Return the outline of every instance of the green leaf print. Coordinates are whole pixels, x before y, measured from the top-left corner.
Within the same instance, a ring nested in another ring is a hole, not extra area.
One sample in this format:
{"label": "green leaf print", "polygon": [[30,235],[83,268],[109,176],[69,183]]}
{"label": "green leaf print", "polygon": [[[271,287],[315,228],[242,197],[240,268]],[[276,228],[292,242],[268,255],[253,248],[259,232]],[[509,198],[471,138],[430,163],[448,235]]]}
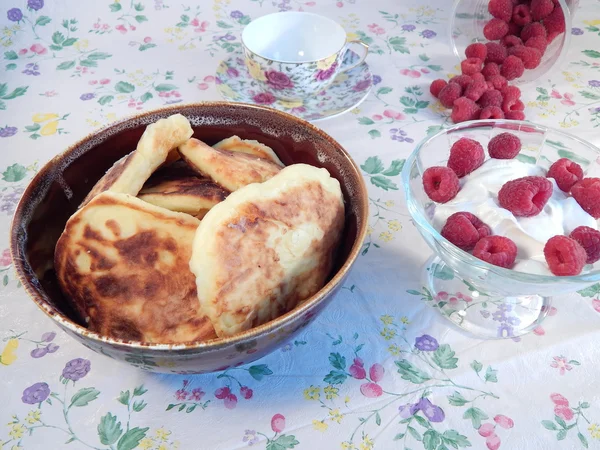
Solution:
{"label": "green leaf print", "polygon": [[430,424],[427,420],[422,417],[418,415],[414,415],[413,417],[415,421],[421,425],[422,427],[430,429],[431,428],[432,428]]}
{"label": "green leaf print", "polygon": [[381,134],[378,130],[374,129],[373,129],[368,132],[368,134],[372,137],[370,138],[375,139],[381,137]]}
{"label": "green leaf print", "polygon": [[113,415],[109,412],[104,416],[101,417],[100,422],[97,428],[100,442],[105,445],[111,445],[117,442],[123,431],[121,427],[121,422],[117,422],[117,417]]}
{"label": "green leaf print", "polygon": [[579,431],[577,435],[580,441],[585,448],[588,448],[588,442],[584,435],[580,432]]}
{"label": "green leaf print", "polygon": [[52,36],[52,40],[55,45],[61,45],[65,39],[65,37],[61,32],[57,31],[55,32],[54,32]]}
{"label": "green leaf print", "polygon": [[411,382],[415,384],[421,384],[429,380],[430,380],[430,376],[416,367],[411,363],[405,359],[401,359],[403,360],[395,361],[396,366],[398,367],[398,371],[403,379]]}
{"label": "green leaf print", "polygon": [[600,52],[599,52],[595,50],[585,50],[581,52],[589,57],[594,58],[600,58]]}
{"label": "green leaf print", "polygon": [[454,279],[454,272],[447,266],[441,266],[438,264],[432,264],[431,266],[431,270],[434,277],[441,280],[450,280]]}
{"label": "green leaf print", "polygon": [[25,126],[25,130],[29,132],[35,132],[39,130],[40,130],[41,126],[39,123],[36,123],[32,125]]}
{"label": "green leaf print", "polygon": [[102,52],[94,52],[87,55],[87,59],[95,61],[100,60],[106,59],[111,57],[112,55],[108,53]]}
{"label": "green leaf print", "polygon": [[453,369],[457,368],[458,358],[455,357],[455,353],[448,344],[443,344],[435,351],[432,358],[434,363],[443,369]]}
{"label": "green leaf print", "polygon": [[134,389],[133,396],[140,396],[146,393],[148,390],[144,388],[144,387],[143,383],[142,385],[138,386]]}
{"label": "green leaf print", "polygon": [[384,170],[383,164],[378,156],[369,156],[363,165],[360,166],[362,170],[363,170],[367,173],[372,175],[380,173]]}
{"label": "green leaf print", "polygon": [[333,385],[341,384],[345,382],[347,375],[345,372],[338,370],[332,370],[331,372],[324,377],[324,382]]}
{"label": "green leaf print", "polygon": [[109,7],[112,13],[113,12],[117,12],[121,10],[121,8],[122,8],[120,3],[115,3],[117,2],[110,4]]}
{"label": "green leaf print", "polygon": [[52,50],[56,51],[60,51],[64,48],[60,45],[52,44],[48,47]]}
{"label": "green leaf print", "polygon": [[445,443],[449,443],[451,445],[455,448],[457,446],[462,448],[467,447],[471,447],[471,444],[467,437],[461,434],[454,430],[447,430],[443,433],[442,438]]}
{"label": "green leaf print", "polygon": [[488,419],[488,415],[480,409],[476,407],[471,407],[464,412],[463,419],[471,419],[472,423],[474,429],[478,429],[481,425],[481,421]]}
{"label": "green leaf print", "polygon": [[452,406],[462,406],[469,402],[464,398],[460,392],[456,391],[455,390],[453,394],[447,397],[449,402]]}
{"label": "green leaf print", "polygon": [[130,391],[128,390],[126,391],[121,391],[121,392],[117,400],[122,404],[126,406],[129,404],[130,398]]}
{"label": "green leaf print", "polygon": [[490,366],[488,366],[488,367],[485,374],[485,381],[488,382],[492,382],[496,383],[498,381],[497,378],[497,370],[494,369]]}
{"label": "green leaf print", "polygon": [[396,176],[400,174],[404,166],[405,160],[403,159],[401,160],[393,160],[391,163],[389,168],[382,172],[382,175],[389,176]]}
{"label": "green leaf print", "polygon": [[425,54],[420,54],[418,55],[421,60],[425,62],[429,61],[431,59]]}
{"label": "green leaf print", "polygon": [[372,184],[385,190],[398,190],[398,186],[393,182],[391,180],[380,175],[376,175],[370,178]]}
{"label": "green leaf print", "polygon": [[273,374],[273,373],[266,364],[259,364],[261,365],[256,365],[252,366],[248,369],[251,376],[258,381],[262,380],[264,376],[268,376]]}
{"label": "green leaf print", "polygon": [[155,85],[155,90],[159,92],[166,92],[170,91],[178,89],[176,88],[178,87],[172,84],[160,84],[156,86]]}
{"label": "green leaf print", "polygon": [[246,15],[239,19],[239,23],[242,25],[248,25],[251,21],[251,17]]}
{"label": "green leaf print", "polygon": [[483,366],[479,361],[475,360],[470,364],[470,365],[473,370],[478,374],[482,370]]}
{"label": "green leaf print", "polygon": [[534,158],[534,157],[522,154],[518,154],[516,157],[516,159],[522,162],[530,164],[535,164],[536,162],[536,158]]}
{"label": "green leaf print", "polygon": [[8,166],[6,170],[2,174],[2,180],[9,182],[16,182],[20,181],[26,177],[27,170],[24,166],[15,163],[14,165]]}
{"label": "green leaf print", "polygon": [[135,427],[123,435],[119,441],[117,445],[117,450],[132,450],[138,446],[140,441],[145,437],[149,427],[143,428]]}
{"label": "green leaf print", "polygon": [[72,396],[71,401],[69,408],[73,406],[80,407],[87,406],[90,402],[96,399],[101,392],[92,387],[89,388],[82,388]]}
{"label": "green leaf print", "polygon": [[115,90],[120,93],[130,93],[134,91],[136,87],[132,84],[127,82],[119,81],[119,82],[115,84]]}
{"label": "green leaf print", "polygon": [[407,430],[412,436],[412,437],[418,441],[422,441],[423,438],[422,437],[420,433],[414,428],[408,425]]}
{"label": "green leaf print", "polygon": [[600,100],[600,95],[598,95],[592,92],[588,91],[579,91],[579,92],[584,98],[592,100]]}
{"label": "green leaf print", "polygon": [[47,16],[41,16],[37,18],[35,24],[37,26],[44,26],[51,22],[51,18]]}
{"label": "green leaf print", "polygon": [[16,52],[11,50],[12,51],[6,51],[4,54],[4,59],[9,60],[14,60],[18,59],[18,56]]}
{"label": "green leaf print", "polygon": [[98,102],[100,105],[104,105],[110,103],[114,98],[113,96],[109,95],[105,96],[103,96],[99,98]]}
{"label": "green leaf print", "polygon": [[266,450],[280,450],[293,449],[300,442],[292,435],[288,435],[282,434],[276,439],[269,441],[266,447]]}
{"label": "green leaf print", "polygon": [[140,97],[140,101],[143,102],[145,102],[149,100],[154,97],[153,96],[152,94],[153,93],[147,92]]}
{"label": "green leaf print", "polygon": [[5,70],[13,70],[17,68],[17,65],[13,63],[12,63],[5,65]]}
{"label": "green leaf print", "polygon": [[149,49],[152,48],[156,47],[156,44],[152,43],[145,43],[147,44],[143,44],[137,49],[140,51],[144,51]]}
{"label": "green leaf print", "polygon": [[597,283],[589,287],[579,291],[576,292],[583,297],[593,297],[600,293],[600,283]]}
{"label": "green leaf print", "polygon": [[567,430],[559,430],[557,434],[557,440],[564,440],[566,438],[567,434]]}
{"label": "green leaf print", "polygon": [[98,65],[96,61],[88,59],[82,59],[84,60],[80,60],[79,64],[82,66],[87,67],[97,67],[97,65]]}
{"label": "green leaf print", "polygon": [[440,435],[437,431],[430,429],[424,433],[423,438],[423,445],[426,450],[436,450],[441,441]]}
{"label": "green leaf print", "polygon": [[409,54],[410,52],[408,48],[406,46],[406,39],[405,37],[401,37],[395,36],[397,37],[393,37],[389,38],[388,42],[394,51],[399,52],[405,54]]}
{"label": "green leaf print", "polygon": [[429,65],[427,66],[430,70],[437,71],[441,71],[443,69],[442,66],[438,65]]}
{"label": "green leaf print", "polygon": [[28,87],[19,87],[15,89],[9,94],[5,95],[1,97],[3,100],[10,100],[23,95],[27,92]]}
{"label": "green leaf print", "polygon": [[55,68],[58,70],[67,70],[73,68],[75,65],[75,61],[65,61],[61,63]]}
{"label": "green leaf print", "polygon": [[573,161],[583,165],[589,165],[590,161],[570,151],[561,149],[557,151],[558,155],[562,158],[567,158]]}
{"label": "green leaf print", "polygon": [[144,5],[141,3],[137,3],[134,5],[134,9],[139,12],[143,11],[144,9]]}
{"label": "green leaf print", "polygon": [[329,357],[329,361],[334,368],[342,371],[345,370],[346,364],[346,358],[338,353],[330,353]]}
{"label": "green leaf print", "polygon": [[221,20],[217,21],[217,26],[221,28],[228,29],[233,28],[233,26]]}
{"label": "green leaf print", "polygon": [[79,39],[75,38],[69,38],[65,40],[62,45],[63,45],[63,47],[71,46]]}
{"label": "green leaf print", "polygon": [[139,400],[134,402],[132,407],[135,412],[141,412],[147,405],[148,404],[143,401],[145,400]]}
{"label": "green leaf print", "polygon": [[382,87],[378,89],[377,94],[378,95],[384,95],[392,92],[393,90],[393,88],[387,87]]}
{"label": "green leaf print", "polygon": [[142,23],[148,21],[147,17],[144,15],[137,15],[136,14],[135,19],[138,23]]}
{"label": "green leaf print", "polygon": [[358,120],[359,124],[364,125],[373,125],[375,122],[371,119],[367,117],[360,117]]}

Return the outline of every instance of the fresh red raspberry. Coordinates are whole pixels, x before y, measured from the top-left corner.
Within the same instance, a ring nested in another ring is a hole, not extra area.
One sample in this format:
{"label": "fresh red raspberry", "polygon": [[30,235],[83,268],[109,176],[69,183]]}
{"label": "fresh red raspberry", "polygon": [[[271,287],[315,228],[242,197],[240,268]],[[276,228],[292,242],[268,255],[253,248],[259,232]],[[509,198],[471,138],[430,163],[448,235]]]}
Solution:
{"label": "fresh red raspberry", "polygon": [[490,89],[484,92],[478,102],[479,106],[483,108],[491,107],[493,106],[497,107],[501,107],[503,98],[501,93],[497,90],[493,89]]}
{"label": "fresh red raspberry", "polygon": [[494,17],[499,19],[505,22],[509,22],[511,20],[512,12],[513,7],[512,0],[490,0],[488,4],[488,10],[490,14]]}
{"label": "fresh red raspberry", "polygon": [[472,172],[483,164],[485,157],[483,148],[479,142],[468,138],[461,138],[453,144],[450,150],[450,155],[448,161],[447,166],[453,170],[457,175],[460,178]]}
{"label": "fresh red raspberry", "polygon": [[430,92],[433,96],[437,98],[438,97],[441,90],[448,84],[445,80],[441,79],[437,79],[432,82],[430,86]]}
{"label": "fresh red raspberry", "polygon": [[564,32],[566,28],[564,14],[561,7],[556,7],[549,16],[546,17],[543,21],[543,25],[546,30],[547,34],[547,42],[549,43],[553,41],[555,37]]}
{"label": "fresh red raspberry", "polygon": [[494,63],[490,62],[485,64],[481,72],[484,76],[486,80],[489,80],[492,76],[499,75],[500,73],[500,68],[497,63]]}
{"label": "fresh red raspberry", "polygon": [[521,92],[519,88],[515,86],[507,86],[501,90],[502,96],[503,94],[504,99],[509,99],[518,100],[521,96]]}
{"label": "fresh red raspberry", "polygon": [[[518,36],[512,35],[507,35],[502,39],[501,43],[509,50],[513,47],[523,44],[521,40]],[[510,50],[509,53],[510,55]]]}
{"label": "fresh red raspberry", "polygon": [[508,83],[507,79],[503,76],[501,75],[497,75],[492,77],[488,81],[491,82],[494,89],[501,91],[506,87],[507,87]]}
{"label": "fresh red raspberry", "polygon": [[486,81],[484,75],[482,75],[479,71],[478,73],[474,73],[471,77],[473,82],[484,82]]}
{"label": "fresh red raspberry", "polygon": [[462,94],[462,89],[460,85],[456,83],[449,83],[438,93],[438,98],[440,102],[444,107],[448,108],[452,108],[454,103]]}
{"label": "fresh red raspberry", "polygon": [[540,23],[536,22],[525,26],[522,31],[520,37],[524,42],[528,41],[531,37],[540,37],[546,38],[547,36],[546,28]]}
{"label": "fresh red raspberry", "polygon": [[467,88],[464,93],[464,96],[476,102],[481,98],[482,94],[488,90],[487,82],[483,81],[473,81]]}
{"label": "fresh red raspberry", "polygon": [[505,47],[498,43],[494,42],[489,42],[485,44],[487,48],[487,56],[486,63],[491,62],[498,64],[502,64],[505,59],[507,55],[507,51]]}
{"label": "fresh red raspberry", "polygon": [[445,203],[455,197],[460,188],[459,180],[455,172],[447,167],[437,166],[427,168],[423,174],[423,183],[424,189],[429,198],[434,201],[440,203]]}
{"label": "fresh red raspberry", "polygon": [[521,120],[519,121],[525,120],[525,115],[523,111],[510,111],[505,113],[505,118],[511,120]]}
{"label": "fresh red raspberry", "polygon": [[526,47],[534,48],[538,50],[541,54],[542,56],[545,52],[547,47],[547,42],[545,37],[539,36],[534,36],[526,41],[525,44]]}
{"label": "fresh red raspberry", "polygon": [[513,21],[512,21],[508,23],[509,27],[509,30],[507,34],[510,35],[520,36],[522,28],[523,27],[517,24]]}
{"label": "fresh red raspberry", "polygon": [[507,22],[497,18],[493,18],[484,26],[483,33],[485,38],[492,41],[501,39],[503,37],[508,33],[508,26]]}
{"label": "fresh red raspberry", "polygon": [[473,43],[468,46],[465,50],[465,56],[468,58],[477,58],[483,61],[487,58],[487,48],[484,43]]}
{"label": "fresh red raspberry", "polygon": [[513,159],[518,155],[521,149],[521,141],[517,136],[511,133],[505,132],[493,137],[488,144],[488,153],[491,158],[500,159]]}
{"label": "fresh red raspberry", "polygon": [[488,236],[478,241],[473,250],[473,256],[481,260],[500,267],[509,268],[513,265],[517,255],[517,245],[510,239],[503,236]]}
{"label": "fresh red raspberry", "polygon": [[467,75],[472,75],[476,73],[480,72],[483,66],[483,61],[478,58],[467,58],[461,62],[461,68],[462,74]]}
{"label": "fresh red raspberry", "polygon": [[532,19],[529,6],[526,4],[519,4],[514,7],[512,17],[512,22],[519,26],[524,26],[530,24],[532,21]]}
{"label": "fresh red raspberry", "polygon": [[547,178],[554,178],[558,187],[563,191],[568,193],[574,185],[584,177],[583,170],[581,166],[567,158],[561,158],[553,163],[550,167],[547,173]]}
{"label": "fresh red raspberry", "polygon": [[552,13],[554,9],[554,4],[552,0],[532,0],[530,5],[531,15],[533,21],[541,21]]}
{"label": "fresh red raspberry", "polygon": [[600,219],[600,178],[584,178],[571,187],[571,194],[580,206],[589,214],[596,219]]}
{"label": "fresh red raspberry", "polygon": [[466,251],[473,249],[479,240],[492,234],[489,226],[484,223],[476,216],[468,212],[458,212],[450,215],[441,231],[441,235],[456,246]]}
{"label": "fresh red raspberry", "polygon": [[525,68],[523,62],[517,57],[513,55],[509,55],[505,60],[501,67],[501,75],[505,77],[509,81],[516,79],[523,75]]}
{"label": "fresh red raspberry", "polygon": [[467,75],[461,75],[453,77],[449,81],[449,83],[457,83],[463,90],[467,88],[469,84],[473,81],[471,77]]}
{"label": "fresh red raspberry", "polygon": [[523,45],[519,45],[508,49],[509,55],[513,55],[519,58],[523,63],[525,69],[533,69],[540,65],[542,55],[539,50],[529,47]]}
{"label": "fresh red raspberry", "polygon": [[553,186],[549,180],[540,176],[528,176],[506,182],[499,191],[498,196],[498,201],[500,206],[508,210],[518,217],[530,217],[539,214],[542,210],[552,194]]}
{"label": "fresh red raspberry", "polygon": [[559,235],[551,238],[546,242],[544,249],[544,255],[550,270],[554,275],[561,276],[572,276],[580,274],[584,266],[587,259],[587,255],[583,247],[575,240],[566,236]]}
{"label": "fresh red raspberry", "polygon": [[579,226],[572,231],[570,237],[579,243],[585,251],[587,256],[586,263],[588,264],[592,264],[600,260],[600,231],[594,229],[586,226]]}
{"label": "fresh red raspberry", "polygon": [[494,106],[487,106],[482,109],[479,118],[480,120],[495,119],[504,119],[505,117],[504,113],[503,112],[500,107]]}
{"label": "fresh red raspberry", "polygon": [[480,107],[473,101],[465,97],[461,97],[454,101],[454,104],[452,108],[451,118],[454,123],[458,123],[471,120],[475,120],[479,117],[480,111]]}

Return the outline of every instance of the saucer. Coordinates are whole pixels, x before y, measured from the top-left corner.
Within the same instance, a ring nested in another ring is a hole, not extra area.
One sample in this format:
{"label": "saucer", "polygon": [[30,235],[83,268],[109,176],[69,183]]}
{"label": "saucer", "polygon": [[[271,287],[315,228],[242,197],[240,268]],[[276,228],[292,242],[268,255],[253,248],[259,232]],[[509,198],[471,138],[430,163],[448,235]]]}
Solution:
{"label": "saucer", "polygon": [[[221,62],[218,67],[216,77],[217,89],[225,100],[268,106],[312,122],[333,118],[353,109],[365,100],[373,85],[371,73],[368,64],[364,62],[351,70],[338,74],[331,85],[319,93],[306,98],[302,100],[292,101],[277,100],[272,94],[263,91],[258,87],[257,83],[249,74],[242,54],[238,53]],[[358,58],[357,54],[350,51],[344,59],[344,64],[349,63]]]}

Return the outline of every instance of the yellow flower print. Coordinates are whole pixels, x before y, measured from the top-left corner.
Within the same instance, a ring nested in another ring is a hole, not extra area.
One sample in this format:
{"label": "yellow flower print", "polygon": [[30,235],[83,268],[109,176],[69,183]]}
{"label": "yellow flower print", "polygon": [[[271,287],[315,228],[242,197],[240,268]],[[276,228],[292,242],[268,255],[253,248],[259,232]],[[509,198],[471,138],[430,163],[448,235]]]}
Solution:
{"label": "yellow flower print", "polygon": [[[260,64],[252,60],[248,59],[246,61],[246,65],[251,76],[253,78],[259,81],[266,81],[266,77],[263,70],[261,69]],[[225,66],[223,74],[226,70],[227,70]]]}
{"label": "yellow flower print", "polygon": [[59,120],[55,120],[45,124],[41,129],[39,133],[43,136],[47,136],[55,134],[57,132]]}
{"label": "yellow flower print", "polygon": [[369,434],[365,434],[362,442],[360,445],[360,450],[369,450],[373,448],[374,444],[373,440],[367,435]]}
{"label": "yellow flower print", "polygon": [[325,432],[328,428],[328,424],[327,424],[323,421],[314,420],[312,421],[313,427],[314,429],[321,432]]}
{"label": "yellow flower print", "polygon": [[345,441],[341,443],[341,446],[342,450],[353,450],[355,449],[354,445],[351,442]]}
{"label": "yellow flower print", "polygon": [[390,340],[396,336],[396,330],[385,327],[384,327],[380,334],[386,340]]}
{"label": "yellow flower print", "polygon": [[303,393],[305,399],[308,400],[318,400],[320,397],[320,388],[311,385],[310,387],[305,389]]}
{"label": "yellow flower print", "polygon": [[334,409],[329,411],[330,420],[333,421],[338,422],[336,423],[340,424],[344,416],[340,411],[339,408]]}
{"label": "yellow flower print", "polygon": [[290,101],[279,100],[278,103],[281,107],[292,109],[290,108],[295,108],[303,106],[303,102],[302,100]]}
{"label": "yellow flower print", "polygon": [[353,32],[349,32],[348,34],[347,32],[347,40],[349,41],[358,40],[360,38],[358,34]]}
{"label": "yellow flower print", "polygon": [[438,101],[434,101],[436,102],[432,102],[428,107],[432,112],[440,114],[446,111],[446,108]]}
{"label": "yellow flower print", "polygon": [[164,32],[167,33],[171,33],[173,32],[173,28],[171,27],[166,27],[165,29],[164,27]]}
{"label": "yellow flower print", "polygon": [[154,444],[154,442],[152,439],[148,438],[145,438],[140,441],[138,448],[142,450],[148,450],[152,448]]}
{"label": "yellow flower print", "polygon": [[394,238],[391,232],[387,231],[386,232],[382,232],[379,234],[379,238],[385,242],[389,242],[393,240]]}
{"label": "yellow flower print", "polygon": [[367,235],[371,235],[374,231],[374,228],[373,227],[369,225],[367,229]]}
{"label": "yellow flower print", "polygon": [[111,113],[106,114],[106,120],[112,121],[116,120],[117,117],[116,114],[111,112]]}
{"label": "yellow flower print", "polygon": [[21,438],[27,429],[26,428],[23,424],[13,424],[9,433],[10,437],[16,440]]}
{"label": "yellow flower print", "polygon": [[349,76],[345,73],[341,73],[335,77],[335,84],[339,84],[344,82],[348,80],[349,78]]}
{"label": "yellow flower print", "polygon": [[391,355],[396,356],[400,355],[401,351],[400,347],[396,344],[393,344],[388,347],[388,351]]}
{"label": "yellow flower print", "polygon": [[387,207],[390,208],[394,206],[395,206],[395,202],[392,200],[388,200],[383,204]]}
{"label": "yellow flower print", "polygon": [[30,424],[33,424],[40,421],[41,415],[41,411],[40,409],[36,409],[29,412],[25,420]]}
{"label": "yellow flower print", "polygon": [[223,63],[221,63],[218,67],[216,71],[218,75],[219,74],[222,75],[226,73],[227,71],[227,65]]}
{"label": "yellow flower print", "polygon": [[324,394],[325,392],[326,399],[330,400],[338,397],[338,395],[339,389],[330,385],[327,385],[323,390]]}
{"label": "yellow flower print", "polygon": [[344,401],[345,404],[348,404],[350,402],[350,398],[349,396],[345,396]]}
{"label": "yellow flower print", "polygon": [[408,325],[410,323],[408,318],[406,316],[402,316],[400,320],[402,324]]}
{"label": "yellow flower print", "polygon": [[164,427],[158,428],[155,432],[156,437],[162,441],[166,441],[171,433],[170,431],[164,429]]}
{"label": "yellow flower print", "polygon": [[39,123],[58,118],[59,116],[58,114],[52,113],[45,114],[37,113],[32,116],[32,121],[35,123]]}
{"label": "yellow flower print", "polygon": [[587,25],[592,26],[600,25],[600,20],[596,19],[597,20],[586,20],[582,21]]}
{"label": "yellow flower print", "polygon": [[402,226],[400,222],[397,221],[399,220],[390,220],[392,221],[388,221],[388,228],[392,231],[400,231],[402,228]]}
{"label": "yellow flower print", "polygon": [[326,58],[318,61],[317,64],[317,68],[320,70],[326,70],[330,68],[333,64],[337,58],[337,54],[335,54],[328,57]]}
{"label": "yellow flower print", "polygon": [[382,315],[380,318],[381,322],[385,325],[391,325],[393,322],[393,317],[389,315],[385,314],[387,315]]}
{"label": "yellow flower print", "polygon": [[[17,445],[13,445],[11,448],[11,450],[24,450],[23,446],[22,448],[18,443]],[[1,450],[1,446],[0,449]]]}
{"label": "yellow flower print", "polygon": [[218,86],[218,89],[226,96],[230,98],[236,99],[240,96],[234,91],[233,91],[231,87],[223,84]]}
{"label": "yellow flower print", "polygon": [[0,357],[0,363],[7,366],[12,364],[16,361],[17,357],[15,352],[19,345],[18,339],[9,339]]}
{"label": "yellow flower print", "polygon": [[600,427],[598,424],[594,423],[589,425],[588,430],[589,431],[592,438],[596,439],[600,439]]}
{"label": "yellow flower print", "polygon": [[169,450],[167,445],[166,444],[162,444],[156,449],[159,450]]}
{"label": "yellow flower print", "polygon": [[89,46],[89,42],[87,39],[83,39],[75,42],[73,45],[78,51],[82,51],[88,48]]}
{"label": "yellow flower print", "polygon": [[361,111],[361,109],[359,108],[355,108],[350,111],[351,113],[356,115],[360,113]]}

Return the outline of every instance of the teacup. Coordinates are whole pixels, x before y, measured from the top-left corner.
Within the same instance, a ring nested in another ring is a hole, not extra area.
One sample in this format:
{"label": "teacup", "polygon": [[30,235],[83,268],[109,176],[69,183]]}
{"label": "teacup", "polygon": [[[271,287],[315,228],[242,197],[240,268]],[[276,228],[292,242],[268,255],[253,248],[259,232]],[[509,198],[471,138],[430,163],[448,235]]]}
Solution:
{"label": "teacup", "polygon": [[[306,12],[282,12],[263,16],[253,21],[243,30],[242,41],[246,64],[250,74],[259,84],[263,90],[282,100],[294,100],[303,99],[319,92],[331,84],[339,73],[349,70],[363,62],[368,53],[368,45],[359,40],[347,42],[345,30],[336,22],[326,17]],[[360,49],[359,59],[351,58],[352,62],[344,62],[344,57],[353,45]]]}

